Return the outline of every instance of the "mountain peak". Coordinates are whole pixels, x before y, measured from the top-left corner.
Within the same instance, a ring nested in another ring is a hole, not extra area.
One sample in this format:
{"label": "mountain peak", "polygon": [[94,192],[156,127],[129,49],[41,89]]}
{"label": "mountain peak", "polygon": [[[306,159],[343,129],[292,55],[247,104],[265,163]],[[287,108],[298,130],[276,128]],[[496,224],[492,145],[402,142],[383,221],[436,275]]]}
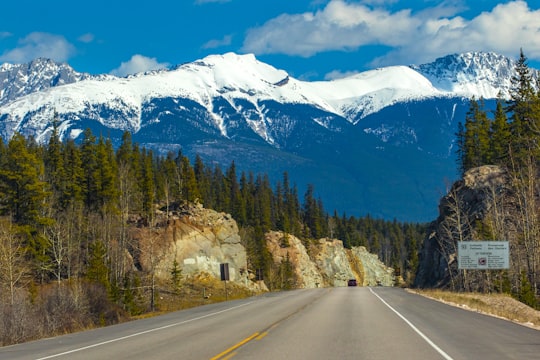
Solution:
{"label": "mountain peak", "polygon": [[514,69],[515,62],[507,57],[491,52],[467,52],[465,53],[448,55],[437,59],[434,62],[410,67],[423,75],[431,81],[435,87],[441,90],[455,93],[468,97],[474,96],[488,98],[496,98],[500,93],[505,97],[509,95],[509,90],[512,86],[511,79]]}
{"label": "mountain peak", "polygon": [[85,73],[78,73],[66,63],[59,63],[47,58],[37,58],[26,64],[13,64],[5,63],[0,66],[0,86],[2,86],[2,92],[0,92],[0,106],[4,105],[10,102],[28,94],[45,90],[49,88],[72,83],[90,78],[93,76]]}
{"label": "mountain peak", "polygon": [[289,76],[284,70],[279,70],[268,64],[258,61],[253,54],[244,54],[242,55],[230,52],[220,55],[210,55],[202,59],[189,63],[177,67],[175,71],[186,72],[195,75],[203,80],[207,86],[216,87],[220,92],[225,91],[240,90],[250,92],[266,92],[269,84],[276,84]]}
{"label": "mountain peak", "polygon": [[[444,69],[455,74],[460,73],[465,73],[478,74],[487,69],[491,71],[494,69],[503,68],[513,68],[514,61],[502,55],[491,52],[467,52],[465,53],[448,55],[437,59],[434,62],[418,66],[417,68],[422,70],[437,69]],[[505,74],[500,74],[504,76]]]}
{"label": "mountain peak", "polygon": [[452,157],[457,123],[464,118],[468,107],[467,95],[492,99],[501,91],[511,88],[511,79],[515,72],[512,60],[492,53],[470,53],[450,55],[417,67],[395,66],[372,70],[338,80],[310,82],[296,79],[283,71],[257,60],[253,54],[214,55],[170,69],[124,78],[80,74],[65,64],[58,64],[46,59],[37,59],[31,64],[3,66],[0,72],[0,120],[0,134],[7,140],[16,132],[32,136],[39,142],[47,141],[53,128],[52,119],[57,115],[60,138],[80,139],[80,135],[88,127],[95,133],[110,134],[112,144],[120,144],[122,131],[131,131],[135,142],[162,154],[181,149],[183,154],[192,157],[196,154],[222,165],[238,160],[239,169],[257,172],[272,171],[276,179],[286,170],[294,171],[295,182],[307,184],[316,179],[322,195],[334,198],[332,207],[348,212],[366,211],[381,216],[421,216],[428,201],[436,210],[440,180],[453,177],[455,161]]}

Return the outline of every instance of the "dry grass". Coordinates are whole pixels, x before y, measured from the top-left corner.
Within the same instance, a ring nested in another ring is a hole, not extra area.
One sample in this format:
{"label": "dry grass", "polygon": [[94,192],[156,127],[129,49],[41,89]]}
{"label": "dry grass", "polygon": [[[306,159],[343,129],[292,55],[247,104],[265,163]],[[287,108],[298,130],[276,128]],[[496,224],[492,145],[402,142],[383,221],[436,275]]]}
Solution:
{"label": "dry grass", "polygon": [[[170,312],[228,300],[245,298],[254,295],[255,293],[240,286],[232,282],[227,282],[227,295],[225,292],[225,283],[205,274],[200,274],[193,278],[185,279],[178,294],[162,290],[159,294],[157,301],[156,311],[152,313],[144,314],[145,317],[153,316]],[[162,288],[168,287],[162,284]]]}
{"label": "dry grass", "polygon": [[434,289],[430,290],[421,290],[415,289],[413,292],[442,302],[468,310],[482,313],[506,319],[527,326],[540,330],[540,312],[514,299],[508,295],[502,294],[459,293]]}

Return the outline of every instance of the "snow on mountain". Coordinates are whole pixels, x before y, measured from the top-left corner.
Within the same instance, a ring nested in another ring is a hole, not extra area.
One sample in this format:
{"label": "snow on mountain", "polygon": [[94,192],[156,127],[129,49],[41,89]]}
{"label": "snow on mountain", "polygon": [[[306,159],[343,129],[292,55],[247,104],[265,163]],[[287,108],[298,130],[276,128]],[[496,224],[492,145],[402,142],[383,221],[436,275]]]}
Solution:
{"label": "snow on mountain", "polygon": [[[214,106],[214,98],[225,98],[235,110],[242,113],[242,105],[237,105],[239,98],[252,103],[255,115],[245,121],[251,129],[270,144],[275,142],[266,129],[269,124],[265,114],[266,110],[260,107],[261,101],[270,100],[285,104],[308,104],[329,113],[338,115],[355,124],[361,119],[384,108],[400,102],[436,97],[475,97],[495,98],[500,91],[507,93],[513,68],[513,61],[493,53],[471,53],[447,56],[432,63],[418,66],[394,66],[364,72],[347,78],[331,81],[305,82],[292,78],[285,72],[257,60],[254,55],[240,55],[230,53],[222,55],[212,55],[200,60],[182,65],[173,70],[156,72],[123,78],[108,76],[98,77],[77,73],[65,64],[57,64],[49,60],[39,59],[27,65],[14,65],[4,64],[0,69],[0,79],[2,86],[0,116],[3,121],[12,125],[6,135],[30,126],[37,131],[52,119],[54,111],[75,123],[83,112],[87,118],[95,120],[110,128],[129,130],[135,132],[140,131],[142,108],[154,99],[165,98],[182,98],[191,100],[203,106],[213,118],[214,126],[227,138],[228,130],[222,115]],[[110,109],[108,118],[103,118],[99,113],[102,108]],[[319,121],[320,125],[329,126],[323,121]],[[157,117],[153,122],[160,122]]]}
{"label": "snow on mountain", "polygon": [[365,117],[397,102],[437,96],[441,93],[422,75],[408,67],[402,66],[393,66],[365,72],[341,79],[325,82],[313,82],[310,87],[336,109],[338,113],[356,124],[356,119]]}
{"label": "snow on mountain", "polygon": [[6,141],[17,131],[44,143],[49,137],[56,112],[61,137],[77,139],[85,128],[111,138],[113,144],[120,144],[122,131],[131,131],[135,142],[158,153],[181,150],[187,156],[199,155],[206,161],[227,167],[233,159],[239,170],[268,173],[273,180],[279,180],[285,170],[296,184],[314,184],[328,207],[353,214],[369,213],[375,216],[426,221],[435,213],[440,194],[444,191],[445,180],[455,177],[453,150],[457,123],[465,118],[469,96],[493,99],[501,92],[507,95],[514,69],[514,61],[492,53],[471,53],[447,56],[428,64],[416,66],[392,66],[364,72],[340,80],[308,82],[293,78],[284,71],[259,61],[254,56],[228,53],[208,57],[170,69],[138,74],[122,78],[107,75],[97,76],[77,73],[67,65],[41,59],[22,65],[3,64],[0,68],[0,135]]}
{"label": "snow on mountain", "polygon": [[468,53],[448,55],[437,59],[431,63],[410,67],[426,77],[439,91],[450,93],[459,96],[492,99],[497,97],[499,93],[505,98],[509,97],[509,91],[512,85],[511,80],[514,73],[515,61],[504,56],[489,52],[468,52]]}
{"label": "snow on mountain", "polygon": [[[125,78],[110,78],[106,80],[81,80],[65,86],[50,88],[24,96],[0,108],[0,115],[8,118],[14,124],[22,124],[29,113],[33,119],[39,122],[50,119],[55,111],[60,115],[67,115],[87,112],[89,116],[111,128],[138,131],[141,126],[141,110],[144,104],[156,98],[186,98],[204,106],[214,117],[217,127],[221,129],[223,136],[227,135],[219,115],[213,110],[213,99],[220,96],[229,99],[247,99],[254,104],[261,100],[271,99],[285,103],[310,103],[323,107],[328,107],[317,97],[309,99],[298,90],[300,82],[289,78],[287,73],[260,62],[252,55],[230,54],[210,56],[202,60],[180,66],[175,70]],[[88,111],[89,107],[101,108],[105,106],[116,111],[117,116],[105,119],[98,116],[96,111]],[[15,126],[14,131],[18,130],[19,126]]]}
{"label": "snow on mountain", "polygon": [[16,99],[31,93],[42,91],[49,88],[72,83],[87,79],[100,79],[104,80],[113,78],[112,76],[104,75],[93,76],[89,74],[76,72],[68,65],[64,63],[57,63],[49,59],[42,58],[38,58],[27,64],[13,64],[5,63],[0,66],[0,106],[4,105]]}

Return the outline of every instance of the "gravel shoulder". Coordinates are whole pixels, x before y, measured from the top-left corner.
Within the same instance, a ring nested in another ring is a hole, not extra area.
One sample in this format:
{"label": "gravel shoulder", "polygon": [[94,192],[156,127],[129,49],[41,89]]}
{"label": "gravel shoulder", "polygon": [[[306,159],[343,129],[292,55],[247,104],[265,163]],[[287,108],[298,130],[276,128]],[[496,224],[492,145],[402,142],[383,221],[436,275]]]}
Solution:
{"label": "gravel shoulder", "polygon": [[454,306],[467,310],[501,318],[535,329],[540,330],[540,311],[534,309],[504,294],[457,293],[438,290],[430,290],[408,289],[408,291]]}

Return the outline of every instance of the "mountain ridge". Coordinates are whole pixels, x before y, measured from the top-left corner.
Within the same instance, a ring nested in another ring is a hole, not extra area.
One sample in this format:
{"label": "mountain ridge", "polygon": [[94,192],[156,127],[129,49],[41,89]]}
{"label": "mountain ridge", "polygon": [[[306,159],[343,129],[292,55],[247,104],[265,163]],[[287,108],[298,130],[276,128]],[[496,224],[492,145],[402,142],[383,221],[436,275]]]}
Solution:
{"label": "mountain ridge", "polygon": [[[234,160],[241,171],[267,172],[277,182],[285,170],[297,184],[314,184],[330,208],[353,214],[370,213],[376,216],[427,220],[436,213],[438,198],[444,191],[444,182],[456,176],[452,150],[457,124],[466,114],[468,98],[507,92],[514,61],[492,53],[470,53],[448,56],[421,66],[398,66],[376,69],[332,81],[307,82],[293,78],[285,71],[259,61],[254,55],[228,53],[209,57],[165,70],[133,75],[126,77],[80,75],[58,65],[59,81],[53,82],[50,72],[44,72],[42,89],[34,84],[24,89],[25,81],[2,88],[2,94],[22,94],[0,105],[0,135],[8,140],[15,131],[32,136],[39,142],[46,142],[52,131],[52,120],[56,115],[58,130],[62,138],[79,139],[85,128],[112,138],[113,144],[118,145],[123,131],[132,131],[134,141],[159,153],[182,150],[188,156],[202,155],[204,160],[227,166]],[[413,194],[414,204],[407,204],[407,194]],[[0,74],[9,72],[9,66],[2,65]]]}

